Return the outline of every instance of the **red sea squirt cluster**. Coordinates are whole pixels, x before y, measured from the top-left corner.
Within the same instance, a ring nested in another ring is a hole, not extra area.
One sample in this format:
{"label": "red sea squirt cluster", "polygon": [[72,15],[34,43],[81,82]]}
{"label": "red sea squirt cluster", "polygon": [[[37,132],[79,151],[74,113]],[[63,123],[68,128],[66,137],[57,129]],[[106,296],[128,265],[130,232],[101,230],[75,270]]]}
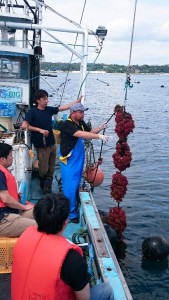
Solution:
{"label": "red sea squirt cluster", "polygon": [[127,137],[133,130],[135,126],[131,115],[125,111],[125,107],[116,104],[115,111],[115,123],[116,121],[115,131],[119,139],[116,145],[116,152],[112,156],[114,165],[119,171],[112,175],[112,179],[111,190],[110,194],[118,204],[118,206],[110,209],[109,213],[107,217],[107,221],[110,226],[112,226],[117,233],[118,239],[121,240],[122,238],[122,233],[125,229],[127,225],[126,219],[126,215],[124,211],[120,206],[120,202],[121,203],[127,191],[127,187],[128,183],[127,177],[120,172],[127,170],[125,169],[131,166],[130,165],[132,160],[132,153],[130,152],[130,148],[127,142]]}

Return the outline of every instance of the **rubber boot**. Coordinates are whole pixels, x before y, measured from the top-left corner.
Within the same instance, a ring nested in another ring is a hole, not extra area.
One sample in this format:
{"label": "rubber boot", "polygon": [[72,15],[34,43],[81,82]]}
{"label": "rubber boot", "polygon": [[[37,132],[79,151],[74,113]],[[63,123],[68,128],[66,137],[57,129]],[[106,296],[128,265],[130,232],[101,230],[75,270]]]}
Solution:
{"label": "rubber boot", "polygon": [[40,182],[40,187],[43,191],[44,190],[45,178],[44,176],[44,178],[40,177],[39,176]]}
{"label": "rubber boot", "polygon": [[48,194],[51,193],[52,184],[53,178],[50,177],[46,177],[44,183],[44,192],[43,190],[44,194]]}

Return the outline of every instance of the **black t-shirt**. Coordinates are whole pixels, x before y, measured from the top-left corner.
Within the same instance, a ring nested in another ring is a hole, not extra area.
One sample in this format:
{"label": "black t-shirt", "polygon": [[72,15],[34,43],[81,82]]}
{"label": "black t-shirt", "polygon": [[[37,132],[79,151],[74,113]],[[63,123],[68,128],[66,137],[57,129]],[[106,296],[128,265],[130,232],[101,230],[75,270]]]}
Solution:
{"label": "black t-shirt", "polygon": [[80,121],[79,123],[79,127],[75,122],[67,120],[63,122],[61,126],[61,136],[60,149],[62,156],[66,156],[75,146],[78,139],[78,138],[73,136],[77,131],[81,130],[89,132],[91,130],[84,121]]}
{"label": "black t-shirt", "polygon": [[[43,110],[41,110],[36,107],[32,108],[26,113],[25,119],[31,126],[40,128],[49,131],[49,135],[46,138],[46,145],[47,147],[55,144],[55,141],[52,128],[52,115],[57,114],[59,110],[59,107],[47,107]],[[35,148],[43,148],[44,146],[43,139],[43,135],[40,133],[35,131],[31,131],[31,135],[32,143],[34,144]]]}
{"label": "black t-shirt", "polygon": [[61,279],[67,284],[72,287],[73,290],[78,291],[82,290],[88,283],[90,278],[88,273],[87,266],[87,265],[84,258],[80,255],[80,253],[75,250],[70,250],[67,255],[64,261],[61,271]]}
{"label": "black t-shirt", "polygon": [[[20,210],[7,207],[3,207],[5,208],[0,208],[0,222],[3,218],[5,213],[7,214],[11,213],[15,213],[17,214],[20,212],[18,211]],[[1,170],[0,172],[0,191],[4,191],[8,190],[7,185],[6,178],[3,172]]]}

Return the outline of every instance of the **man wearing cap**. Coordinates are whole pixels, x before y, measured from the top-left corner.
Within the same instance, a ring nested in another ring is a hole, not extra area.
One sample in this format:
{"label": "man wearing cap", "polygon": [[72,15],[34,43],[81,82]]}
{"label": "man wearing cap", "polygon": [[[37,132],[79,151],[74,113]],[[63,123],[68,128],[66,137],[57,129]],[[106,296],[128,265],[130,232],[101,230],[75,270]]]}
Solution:
{"label": "man wearing cap", "polygon": [[77,198],[79,185],[82,175],[85,156],[84,139],[100,139],[107,143],[108,137],[98,133],[102,130],[107,127],[107,124],[105,123],[96,128],[89,128],[83,119],[84,117],[84,111],[89,110],[80,103],[76,103],[70,107],[70,114],[68,120],[64,121],[61,127],[61,132],[60,155],[60,161],[62,182],[63,192],[66,197],[70,200],[70,213],[69,218],[71,222],[75,223],[79,223],[78,216]]}
{"label": "man wearing cap", "polygon": [[56,157],[56,148],[55,141],[52,128],[52,116],[57,114],[58,112],[66,110],[70,108],[74,104],[80,103],[82,97],[70,103],[66,104],[62,106],[54,107],[48,107],[48,94],[46,90],[41,89],[36,91],[35,95],[34,100],[37,106],[32,108],[26,113],[25,119],[21,125],[22,129],[27,129],[31,131],[31,136],[32,142],[37,151],[37,155],[39,162],[39,170],[40,186],[44,193],[50,193],[51,189],[55,163]]}

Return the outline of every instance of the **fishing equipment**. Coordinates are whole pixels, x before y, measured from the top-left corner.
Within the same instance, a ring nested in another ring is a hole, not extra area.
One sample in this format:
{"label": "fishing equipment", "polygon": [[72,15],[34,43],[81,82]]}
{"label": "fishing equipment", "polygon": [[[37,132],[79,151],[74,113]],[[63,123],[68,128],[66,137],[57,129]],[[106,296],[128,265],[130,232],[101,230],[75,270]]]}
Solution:
{"label": "fishing equipment", "polygon": [[103,171],[99,168],[98,167],[98,163],[94,165],[92,165],[89,167],[87,167],[83,175],[85,179],[89,182],[91,187],[96,187],[102,184],[102,183],[104,179],[104,175]]}
{"label": "fishing equipment", "polygon": [[114,231],[113,226],[108,225],[107,223],[103,223],[105,229],[107,234],[112,247],[116,244],[117,238],[117,234],[115,230]]}
{"label": "fishing equipment", "polygon": [[99,158],[97,163],[96,163],[94,151],[93,145],[92,141],[88,140],[85,140],[85,154],[86,158],[85,167],[83,174],[84,179],[86,179],[92,188],[95,187],[99,186],[103,181],[104,179],[104,175],[100,168],[99,170],[99,166],[102,162],[102,158],[101,157]]}
{"label": "fishing equipment", "polygon": [[133,41],[134,30],[136,11],[137,4],[137,0],[135,0],[135,4],[133,22],[131,41],[129,57],[129,61],[126,73],[125,89],[124,106],[116,105],[114,110],[115,116],[115,120],[116,124],[115,131],[119,139],[116,146],[116,152],[112,156],[115,167],[119,170],[112,177],[112,183],[110,187],[111,191],[110,194],[118,204],[116,207],[110,209],[107,218],[107,222],[116,230],[119,241],[122,241],[122,234],[127,226],[126,217],[125,211],[120,207],[120,203],[123,199],[127,191],[127,187],[128,183],[127,177],[120,173],[126,170],[126,168],[130,167],[131,159],[132,161],[132,156],[127,140],[128,135],[132,132],[135,126],[131,114],[127,113],[125,107],[125,103],[127,99],[127,94],[128,88],[132,88],[133,86],[131,83],[130,74],[132,70],[134,70],[131,66],[131,57]]}
{"label": "fishing equipment", "polygon": [[150,260],[159,261],[164,259],[167,258],[167,257],[169,253],[169,244],[167,240],[163,237],[159,235],[152,235],[144,240],[142,244],[142,250],[143,256]]}
{"label": "fishing equipment", "polygon": [[108,83],[97,78],[96,80],[105,84],[108,86],[110,85]]}
{"label": "fishing equipment", "polygon": [[125,211],[119,206],[123,199],[127,191],[127,187],[128,183],[127,177],[120,172],[127,170],[125,169],[129,167],[132,159],[132,156],[127,140],[128,135],[132,132],[135,126],[131,115],[125,111],[125,106],[116,105],[115,110],[115,123],[116,121],[115,131],[119,139],[116,145],[116,152],[112,156],[115,167],[119,170],[112,176],[112,183],[110,187],[111,191],[110,194],[118,204],[118,206],[110,209],[107,219],[108,224],[109,224],[116,230],[119,240],[123,239],[122,238],[122,233],[125,229],[127,225]]}
{"label": "fishing equipment", "polygon": [[[83,175],[85,179],[89,182],[91,187],[96,187],[103,183],[104,177],[104,175],[100,168],[99,170],[99,165],[101,165],[103,161],[102,157],[103,141],[102,139],[101,146],[99,157],[97,162],[96,164],[94,153],[93,144],[91,141],[87,141],[86,139],[85,143],[86,151],[85,149],[86,157],[86,165],[85,170]],[[104,124],[103,132],[103,136],[105,133],[105,131],[107,127],[107,125],[114,115],[114,111],[113,113],[106,122],[104,122],[100,125],[103,126]],[[88,123],[89,123],[90,128],[92,128],[90,120]],[[92,160],[92,158],[93,159],[93,163]],[[98,171],[98,176],[97,174]]]}

